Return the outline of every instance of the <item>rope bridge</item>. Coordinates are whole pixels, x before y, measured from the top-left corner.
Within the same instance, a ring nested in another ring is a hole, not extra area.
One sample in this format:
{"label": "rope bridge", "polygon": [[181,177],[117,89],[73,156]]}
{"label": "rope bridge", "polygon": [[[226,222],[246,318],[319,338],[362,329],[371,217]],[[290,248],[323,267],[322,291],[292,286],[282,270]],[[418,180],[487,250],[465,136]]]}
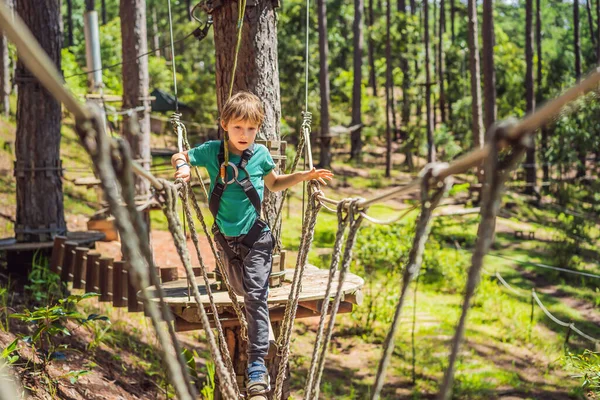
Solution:
{"label": "rope bridge", "polygon": [[[275,384],[274,399],[280,399],[286,370],[293,325],[302,288],[302,281],[319,211],[325,206],[335,206],[338,217],[338,229],[328,276],[327,295],[321,306],[321,315],[309,374],[305,388],[305,399],[317,399],[327,348],[330,341],[341,296],[341,287],[352,259],[352,251],[361,222],[366,219],[376,222],[387,222],[367,218],[368,206],[421,188],[421,209],[409,257],[402,280],[402,289],[391,328],[386,339],[371,398],[379,398],[394,345],[394,339],[409,284],[418,274],[433,212],[452,185],[451,177],[485,162],[485,180],[478,237],[469,272],[462,312],[452,341],[448,367],[437,399],[444,400],[449,398],[454,377],[455,363],[464,334],[467,315],[482,272],[483,260],[493,241],[496,219],[505,182],[529,145],[531,133],[546,123],[566,105],[596,87],[600,81],[599,69],[578,84],[521,121],[511,120],[490,128],[485,146],[466,155],[449,164],[428,164],[416,180],[368,200],[355,198],[339,200],[329,199],[315,182],[309,183],[309,202],[306,210],[298,256],[278,343],[279,370]],[[231,360],[206,274],[206,268],[199,250],[197,233],[191,213],[193,208],[213,249],[216,253],[195,194],[187,183],[179,181],[173,183],[158,179],[132,160],[127,143],[122,140],[109,138],[104,131],[100,112],[92,106],[83,106],[64,86],[59,73],[18,16],[13,20],[6,6],[0,2],[0,22],[8,38],[16,45],[20,58],[41,84],[75,116],[79,138],[93,161],[121,236],[124,255],[131,263],[133,280],[141,295],[157,334],[169,377],[180,399],[186,400],[196,397],[174,329],[172,312],[165,302],[153,262],[149,244],[144,238],[145,227],[135,204],[133,173],[143,176],[150,181],[165,213],[178,253],[186,271],[189,292],[197,305],[198,316],[207,334],[207,340],[225,398],[231,400],[239,398],[240,392],[236,382]],[[178,196],[182,200],[187,223],[194,242],[214,319],[216,337],[195,282],[181,222],[175,210]],[[306,111],[302,137],[310,162],[310,115]],[[183,124],[175,118],[173,124],[182,147],[189,148]],[[246,329],[244,315],[235,295],[230,291],[231,300],[242,327]],[[150,301],[151,296],[148,289],[152,284],[155,288],[161,301]],[[332,284],[337,277],[338,287],[331,304]],[[326,328],[325,319],[330,306],[332,315]],[[222,260],[216,256],[218,268],[222,269]],[[280,218],[281,207],[277,211],[276,221]]]}

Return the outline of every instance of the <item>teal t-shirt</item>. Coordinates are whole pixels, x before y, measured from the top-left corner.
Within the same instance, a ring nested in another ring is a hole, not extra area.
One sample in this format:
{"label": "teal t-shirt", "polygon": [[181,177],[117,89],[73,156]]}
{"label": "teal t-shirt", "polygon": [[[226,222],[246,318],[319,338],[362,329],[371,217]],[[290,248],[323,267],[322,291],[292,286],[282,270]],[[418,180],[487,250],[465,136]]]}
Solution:
{"label": "teal t-shirt", "polygon": [[[227,236],[236,236],[247,234],[258,216],[255,209],[240,185],[234,182],[227,186],[223,194],[216,220],[217,225],[223,234]],[[218,154],[220,149],[221,141],[210,141],[188,151],[188,155],[191,165],[206,168],[211,179],[210,192],[211,194],[219,174],[219,167]],[[267,148],[259,144],[255,144],[253,154],[246,168],[252,183],[256,189],[262,202],[264,194],[264,176],[270,173],[275,166],[274,162]],[[230,152],[230,161],[236,165],[240,162],[241,157]],[[227,181],[233,178],[232,167],[227,167]],[[240,170],[238,180],[246,179],[246,174]]]}

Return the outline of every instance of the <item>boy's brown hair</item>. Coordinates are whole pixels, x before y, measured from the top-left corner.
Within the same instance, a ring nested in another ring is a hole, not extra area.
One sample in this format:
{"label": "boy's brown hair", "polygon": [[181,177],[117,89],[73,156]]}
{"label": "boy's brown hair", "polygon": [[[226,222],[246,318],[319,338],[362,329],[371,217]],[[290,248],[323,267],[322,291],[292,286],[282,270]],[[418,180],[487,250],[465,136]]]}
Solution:
{"label": "boy's brown hair", "polygon": [[264,119],[265,115],[263,105],[259,98],[255,95],[249,92],[241,91],[232,96],[224,105],[221,114],[221,121],[226,124],[230,122],[239,120],[248,121],[255,123],[260,127]]}

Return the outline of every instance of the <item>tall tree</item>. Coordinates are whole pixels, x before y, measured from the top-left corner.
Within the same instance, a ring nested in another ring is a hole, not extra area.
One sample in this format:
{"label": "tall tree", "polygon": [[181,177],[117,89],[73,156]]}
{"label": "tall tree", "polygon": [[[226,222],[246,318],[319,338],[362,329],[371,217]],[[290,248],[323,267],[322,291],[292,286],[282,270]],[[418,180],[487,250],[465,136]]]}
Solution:
{"label": "tall tree", "polygon": [[[525,33],[526,31],[525,44],[526,76],[525,77],[526,99],[526,113],[532,113],[535,108],[534,85],[533,62],[533,0],[526,0],[525,8],[526,16]],[[526,153],[526,181],[527,185],[526,190],[527,193],[533,193],[537,190],[536,161],[535,136],[532,135],[532,142]]]}
{"label": "tall tree", "polygon": [[[123,135],[130,145],[133,158],[138,160],[143,167],[149,170],[151,165],[150,139],[149,92],[149,82],[148,57],[136,58],[137,54],[146,53],[148,49],[147,41],[146,0],[120,0],[121,33],[122,39],[122,53],[123,65],[122,70],[123,92],[123,109],[129,109],[141,106],[147,107],[139,115],[139,132],[132,128],[132,122],[127,114],[123,117]],[[135,181],[135,196],[148,196],[150,189],[150,183],[145,179],[136,176]],[[146,223],[149,224],[149,213],[145,212]]]}
{"label": "tall tree", "polygon": [[[18,101],[17,110],[16,153],[15,173],[17,185],[16,196],[17,202],[15,234],[18,241],[48,241],[52,236],[66,234],[64,214],[60,154],[61,105],[49,92],[41,88],[41,84],[34,78],[20,60],[17,66]],[[47,0],[42,8],[37,0],[19,0],[16,5],[16,10],[41,46],[59,70],[61,69],[61,59],[62,37],[60,27],[61,13],[60,0]]]}
{"label": "tall tree", "polygon": [[[8,44],[8,39],[0,32],[0,111],[8,118],[10,111],[10,96],[12,87],[11,82],[11,67]],[[7,6],[12,9],[14,7],[13,0],[7,0]]]}
{"label": "tall tree", "polygon": [[156,7],[152,7],[152,37],[153,47],[156,51],[154,53],[156,57],[160,57],[161,55],[160,44],[160,37],[158,29],[158,22],[156,10]]}
{"label": "tall tree", "polygon": [[391,93],[392,81],[391,48],[391,39],[390,35],[391,27],[391,5],[388,0],[386,10],[386,48],[385,52],[386,56],[386,88],[385,92],[386,102],[386,163],[385,176],[390,178],[391,174],[392,162],[391,158],[392,154],[392,137],[390,123],[390,112],[393,112],[392,108]]}
{"label": "tall tree", "polygon": [[469,50],[470,80],[472,103],[472,126],[474,147],[479,148],[483,147],[484,141],[484,136],[482,127],[481,96],[481,85],[478,40],[478,29],[477,6],[475,0],[468,0],[468,42]]}
{"label": "tall tree", "polygon": [[352,126],[360,126],[351,132],[351,159],[360,160],[360,154],[362,147],[362,138],[361,134],[362,130],[362,115],[361,111],[362,105],[362,66],[363,44],[363,27],[362,20],[364,5],[363,0],[354,0],[353,44],[354,49],[353,66],[353,80],[352,103]]}
{"label": "tall tree", "polygon": [[427,158],[429,162],[434,162],[436,158],[436,152],[433,133],[434,129],[433,113],[431,101],[431,78],[430,55],[429,19],[429,9],[428,0],[424,0],[423,4],[424,22],[423,20],[424,30],[425,60],[425,67],[426,75],[425,90],[427,134],[428,154]]}
{"label": "tall tree", "polygon": [[66,0],[67,4],[67,47],[71,47],[74,43],[73,38],[73,19],[72,0]]}
{"label": "tall tree", "polygon": [[107,21],[107,15],[106,0],[102,0],[101,3],[101,11],[102,25],[106,25]]}
{"label": "tall tree", "polygon": [[[582,69],[581,62],[580,35],[580,23],[579,4],[579,0],[573,0],[573,7],[574,44],[575,62],[575,76],[577,81],[579,81],[581,77],[581,73]],[[584,144],[580,142],[578,153],[579,162],[577,168],[577,177],[582,177],[586,175],[586,161],[587,155]]]}
{"label": "tall tree", "polygon": [[486,131],[496,120],[496,81],[494,59],[494,53],[495,37],[494,28],[493,5],[493,0],[483,0],[483,16],[482,33],[483,41],[482,58],[484,82],[484,130]]}
{"label": "tall tree", "polygon": [[375,66],[374,57],[374,42],[372,36],[372,26],[374,22],[373,0],[369,0],[368,5],[367,22],[368,30],[368,52],[369,74],[369,83],[372,88],[373,96],[377,97],[377,87]]}
{"label": "tall tree", "polygon": [[94,11],[95,9],[95,0],[85,0],[86,11]]}
{"label": "tall tree", "polygon": [[438,59],[438,71],[439,93],[439,103],[441,122],[446,124],[446,114],[445,83],[445,61],[443,45],[443,35],[445,31],[445,0],[440,0],[439,22],[438,35],[439,48]]}
{"label": "tall tree", "polygon": [[[402,94],[403,98],[401,118],[402,127],[400,131],[405,133],[402,138],[405,142],[408,137],[407,130],[410,118],[411,96],[410,97],[411,79],[411,74],[409,61],[406,52],[400,52],[399,58],[400,66],[403,75],[402,86]],[[406,12],[406,6],[405,2],[402,2],[400,11],[402,14],[405,25],[408,19]],[[410,149],[406,142],[404,144],[407,164],[410,164],[412,160],[408,161],[411,157]],[[406,35],[402,34],[401,38],[406,44]]]}
{"label": "tall tree", "polygon": [[330,116],[329,112],[330,102],[330,88],[328,68],[328,45],[326,11],[326,4],[325,0],[318,0],[318,17],[320,69],[319,75],[320,87],[320,97],[321,101],[320,110],[321,123],[320,136],[320,166],[325,168],[330,167],[331,161],[331,147],[330,124]]}
{"label": "tall tree", "polygon": [[[539,105],[543,101],[542,88],[543,77],[542,60],[543,53],[542,50],[542,30],[541,7],[541,0],[536,0],[536,32],[535,36],[537,45],[537,83],[536,100]],[[549,167],[547,158],[548,144],[548,128],[544,125],[541,129],[541,156],[543,176],[543,182],[547,182],[549,179]]]}
{"label": "tall tree", "polygon": [[598,25],[598,27],[596,31],[597,36],[596,41],[596,45],[597,63],[600,64],[600,0],[596,0],[596,18]]}
{"label": "tall tree", "polygon": [[586,9],[588,18],[588,22],[590,30],[591,41],[595,46],[596,42],[596,39],[594,23],[591,7],[590,1],[592,0],[586,0]]}
{"label": "tall tree", "polygon": [[455,4],[455,0],[450,0],[450,8],[451,28],[451,38],[453,45],[455,41],[455,9],[456,11]]}

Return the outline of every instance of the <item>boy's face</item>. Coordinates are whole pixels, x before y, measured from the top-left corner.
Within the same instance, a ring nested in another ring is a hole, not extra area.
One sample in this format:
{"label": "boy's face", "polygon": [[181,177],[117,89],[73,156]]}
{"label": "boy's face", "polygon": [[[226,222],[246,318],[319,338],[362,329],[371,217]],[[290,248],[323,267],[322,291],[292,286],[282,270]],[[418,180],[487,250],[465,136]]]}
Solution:
{"label": "boy's face", "polygon": [[245,120],[233,120],[226,123],[222,120],[221,122],[223,129],[229,133],[229,140],[230,150],[237,150],[240,154],[254,143],[259,127],[256,123]]}

